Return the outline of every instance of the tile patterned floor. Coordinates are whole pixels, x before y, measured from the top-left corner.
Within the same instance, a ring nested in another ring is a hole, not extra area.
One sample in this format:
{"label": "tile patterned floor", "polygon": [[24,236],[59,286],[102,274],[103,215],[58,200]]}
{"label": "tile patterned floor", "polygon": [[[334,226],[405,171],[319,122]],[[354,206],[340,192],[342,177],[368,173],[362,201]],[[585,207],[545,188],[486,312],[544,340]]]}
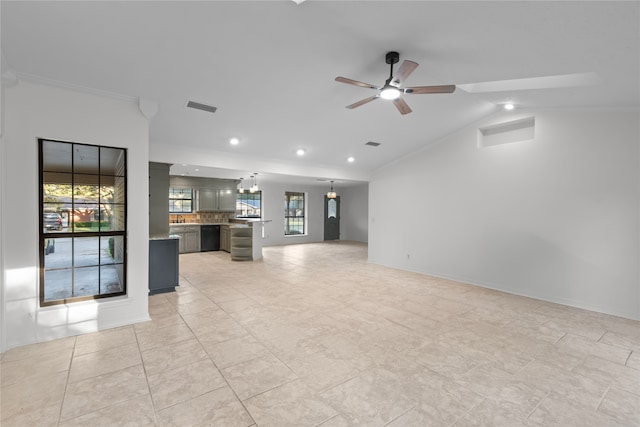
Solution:
{"label": "tile patterned floor", "polygon": [[343,242],[265,248],[262,262],[231,262],[227,253],[208,252],[181,256],[181,285],[177,292],[149,297],[151,321],[130,326],[13,349],[2,355],[1,426],[13,426],[278,426],[640,426],[640,322],[628,320],[366,263],[366,245]]}

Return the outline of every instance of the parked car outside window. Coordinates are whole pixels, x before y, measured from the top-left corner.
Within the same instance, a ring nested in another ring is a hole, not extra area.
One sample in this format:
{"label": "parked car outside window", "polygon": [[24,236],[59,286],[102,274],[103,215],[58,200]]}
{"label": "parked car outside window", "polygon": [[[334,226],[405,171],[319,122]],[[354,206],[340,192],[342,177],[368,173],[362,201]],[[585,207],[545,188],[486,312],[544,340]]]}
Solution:
{"label": "parked car outside window", "polygon": [[49,230],[61,231],[63,227],[62,224],[62,218],[59,214],[55,213],[43,213],[43,230],[46,234]]}

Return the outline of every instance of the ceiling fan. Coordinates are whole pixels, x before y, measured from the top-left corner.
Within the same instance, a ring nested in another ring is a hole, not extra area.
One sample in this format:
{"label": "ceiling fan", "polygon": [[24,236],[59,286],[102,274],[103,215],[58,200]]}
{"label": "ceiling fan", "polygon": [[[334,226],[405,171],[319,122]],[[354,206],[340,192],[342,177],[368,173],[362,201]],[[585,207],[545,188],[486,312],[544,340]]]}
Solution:
{"label": "ceiling fan", "polygon": [[377,94],[347,106],[346,108],[351,109],[355,108],[380,98],[388,100],[392,100],[399,112],[403,115],[413,112],[406,102],[402,97],[402,94],[426,94],[451,93],[455,91],[456,85],[429,86],[401,87],[404,82],[409,76],[418,66],[416,62],[404,60],[394,75],[393,70],[393,65],[399,62],[399,53],[394,51],[386,53],[386,63],[390,65],[390,74],[384,85],[381,87],[342,77],[336,77],[335,81],[358,86],[378,90]]}

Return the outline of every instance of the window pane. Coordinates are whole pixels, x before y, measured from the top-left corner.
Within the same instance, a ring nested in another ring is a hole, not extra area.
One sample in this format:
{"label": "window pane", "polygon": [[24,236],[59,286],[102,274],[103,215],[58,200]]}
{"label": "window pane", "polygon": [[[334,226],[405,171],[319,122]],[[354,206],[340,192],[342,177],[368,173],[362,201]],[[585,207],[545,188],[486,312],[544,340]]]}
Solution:
{"label": "window pane", "polygon": [[123,275],[123,264],[112,264],[114,265],[102,266],[100,269],[100,294],[109,294],[123,292],[123,283],[122,279]]}
{"label": "window pane", "polygon": [[79,173],[99,175],[99,162],[98,158],[99,152],[99,147],[79,144],[74,144],[73,161],[73,172],[77,174]]}
{"label": "window pane", "polygon": [[254,193],[237,193],[236,200],[236,217],[257,218],[261,218],[261,192],[259,191]]}
{"label": "window pane", "polygon": [[189,188],[169,188],[169,213],[191,213],[193,210],[193,190]]}
{"label": "window pane", "polygon": [[124,205],[118,204],[101,204],[96,221],[99,221],[100,231],[124,231]]}
{"label": "window pane", "polygon": [[114,201],[115,188],[114,183],[115,177],[102,175],[100,177],[100,186],[99,199],[101,203],[113,203]]}
{"label": "window pane", "polygon": [[44,202],[70,202],[72,195],[72,174],[62,173],[47,172],[43,174],[43,196]]}
{"label": "window pane", "polygon": [[100,237],[101,241],[100,246],[101,250],[100,261],[101,265],[105,265],[110,264],[119,263],[123,262],[124,258],[124,240],[123,236],[112,236],[108,237]]}
{"label": "window pane", "polygon": [[51,270],[46,270],[44,274],[44,282],[46,285],[44,295],[44,300],[47,301],[58,300],[72,297],[73,295],[72,289],[73,279],[73,274],[72,269]]}
{"label": "window pane", "polygon": [[74,269],[74,297],[99,295],[99,267],[86,267],[82,268],[78,268]]}
{"label": "window pane", "polygon": [[44,240],[45,250],[45,258],[44,262],[45,270],[68,268],[72,267],[72,238],[48,238]]}
{"label": "window pane", "polygon": [[99,255],[100,250],[98,237],[82,237],[73,239],[73,263],[74,267],[94,266],[99,265]]}
{"label": "window pane", "polygon": [[62,216],[58,211],[59,205],[57,204],[43,204],[43,211],[42,215],[43,227],[43,233],[50,233],[61,232],[65,231],[66,223]]}
{"label": "window pane", "polygon": [[327,208],[328,213],[328,215],[327,213],[328,218],[336,218],[337,216],[337,204],[335,199],[329,199],[328,202],[328,210]]}
{"label": "window pane", "polygon": [[73,193],[74,203],[92,203],[97,204],[99,201],[99,176],[95,175],[74,174]]}
{"label": "window pane", "polygon": [[124,155],[125,151],[123,149],[104,147],[100,147],[100,175],[113,175],[124,176]]}
{"label": "window pane", "polygon": [[72,172],[72,146],[71,144],[52,141],[42,141],[43,165],[43,171],[51,171]]}
{"label": "window pane", "polygon": [[113,190],[113,203],[125,203],[126,199],[125,197],[126,191],[126,181],[124,177],[115,177],[113,184],[114,189]]}
{"label": "window pane", "polygon": [[72,231],[77,233],[90,232],[98,232],[99,230],[98,213],[97,204],[76,204],[73,213]]}

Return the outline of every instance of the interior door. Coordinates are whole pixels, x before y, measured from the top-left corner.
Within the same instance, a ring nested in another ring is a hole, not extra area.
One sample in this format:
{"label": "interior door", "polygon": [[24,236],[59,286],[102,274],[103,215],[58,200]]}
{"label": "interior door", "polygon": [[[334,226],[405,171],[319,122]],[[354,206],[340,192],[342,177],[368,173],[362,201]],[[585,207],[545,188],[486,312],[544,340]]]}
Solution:
{"label": "interior door", "polygon": [[338,240],[340,237],[340,196],[331,199],[326,196],[324,198],[324,240]]}

